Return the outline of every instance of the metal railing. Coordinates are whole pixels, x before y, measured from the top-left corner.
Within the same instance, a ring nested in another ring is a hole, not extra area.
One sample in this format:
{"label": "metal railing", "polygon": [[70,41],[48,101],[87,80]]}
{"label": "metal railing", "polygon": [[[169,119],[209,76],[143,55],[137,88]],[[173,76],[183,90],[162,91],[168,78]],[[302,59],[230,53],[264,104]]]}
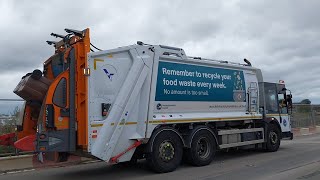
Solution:
{"label": "metal railing", "polygon": [[[12,133],[14,133],[16,128],[16,125],[20,111],[24,101],[21,99],[1,99],[0,97],[0,135]],[[0,157],[10,156],[26,154],[31,152],[21,152],[11,146],[1,146],[0,144]]]}
{"label": "metal railing", "polygon": [[320,124],[320,105],[301,104],[295,104],[293,105],[292,118],[292,127],[295,128],[306,127],[319,126]]}

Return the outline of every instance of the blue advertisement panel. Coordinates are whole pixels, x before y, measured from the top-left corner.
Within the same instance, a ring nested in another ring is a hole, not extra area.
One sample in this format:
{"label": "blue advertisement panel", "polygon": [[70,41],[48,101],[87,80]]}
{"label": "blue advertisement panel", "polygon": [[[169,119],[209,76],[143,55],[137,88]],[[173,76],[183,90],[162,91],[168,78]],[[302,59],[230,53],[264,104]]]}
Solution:
{"label": "blue advertisement panel", "polygon": [[156,89],[156,94],[155,101],[203,101],[226,102],[245,102],[245,83],[243,71],[219,68],[208,67],[196,65],[167,62],[161,62],[160,60],[158,68],[157,84]]}

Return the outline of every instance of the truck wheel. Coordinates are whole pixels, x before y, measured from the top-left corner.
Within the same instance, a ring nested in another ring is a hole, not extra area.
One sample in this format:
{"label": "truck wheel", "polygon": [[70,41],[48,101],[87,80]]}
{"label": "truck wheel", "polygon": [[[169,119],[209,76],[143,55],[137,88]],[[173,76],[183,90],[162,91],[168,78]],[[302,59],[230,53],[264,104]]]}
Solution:
{"label": "truck wheel", "polygon": [[161,132],[155,137],[152,148],[152,152],[148,154],[147,159],[148,165],[155,171],[160,173],[164,173],[174,171],[180,164],[182,159],[183,151],[183,144],[180,138],[175,132],[171,131],[164,131],[162,132]]}
{"label": "truck wheel", "polygon": [[280,130],[277,126],[273,124],[269,124],[268,127],[267,134],[266,151],[270,152],[274,152],[278,150],[280,146],[280,138],[281,138],[280,134]]}
{"label": "truck wheel", "polygon": [[205,130],[199,130],[194,136],[191,143],[191,148],[186,151],[187,162],[195,166],[204,166],[210,164],[214,158],[216,153],[217,147],[214,136],[209,131]]}

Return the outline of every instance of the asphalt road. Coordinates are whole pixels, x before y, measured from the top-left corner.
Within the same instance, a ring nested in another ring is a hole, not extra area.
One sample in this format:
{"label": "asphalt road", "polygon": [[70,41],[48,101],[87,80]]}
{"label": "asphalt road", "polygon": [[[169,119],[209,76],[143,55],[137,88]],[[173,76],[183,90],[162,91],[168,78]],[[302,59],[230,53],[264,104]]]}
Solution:
{"label": "asphalt road", "polygon": [[222,152],[218,153],[216,159],[210,165],[203,167],[194,167],[184,164],[174,172],[163,174],[157,174],[150,171],[143,160],[134,166],[126,167],[121,165],[107,166],[103,162],[58,168],[36,170],[28,172],[7,174],[0,176],[0,180],[52,180],[50,179],[65,180],[73,179],[80,180],[98,180],[102,179],[106,180],[125,179],[142,179],[163,180],[167,179],[184,180],[190,179],[209,180],[254,180],[272,180],[292,179],[305,180],[320,180],[320,135],[314,135],[299,137],[292,141],[282,141],[281,147],[278,152],[268,153],[260,151],[242,151]]}

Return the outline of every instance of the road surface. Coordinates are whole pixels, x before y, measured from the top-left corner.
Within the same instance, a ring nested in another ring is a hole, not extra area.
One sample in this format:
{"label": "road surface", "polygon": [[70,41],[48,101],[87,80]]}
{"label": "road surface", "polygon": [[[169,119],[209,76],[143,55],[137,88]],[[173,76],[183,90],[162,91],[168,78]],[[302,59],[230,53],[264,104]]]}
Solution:
{"label": "road surface", "polygon": [[203,167],[194,167],[184,164],[175,171],[171,173],[161,174],[157,174],[149,171],[144,161],[139,162],[136,166],[126,167],[121,165],[107,166],[102,162],[72,166],[60,168],[54,168],[30,171],[28,172],[0,175],[0,180],[52,180],[50,179],[65,180],[73,179],[80,180],[97,180],[102,179],[106,180],[125,179],[141,179],[164,180],[169,179],[180,180],[186,180],[190,179],[199,180],[251,180],[280,180],[284,179],[313,180],[320,180],[320,135],[314,135],[299,137],[292,141],[282,141],[281,147],[278,152],[269,153],[258,151],[242,151],[224,152],[218,153],[216,159],[210,165]]}

